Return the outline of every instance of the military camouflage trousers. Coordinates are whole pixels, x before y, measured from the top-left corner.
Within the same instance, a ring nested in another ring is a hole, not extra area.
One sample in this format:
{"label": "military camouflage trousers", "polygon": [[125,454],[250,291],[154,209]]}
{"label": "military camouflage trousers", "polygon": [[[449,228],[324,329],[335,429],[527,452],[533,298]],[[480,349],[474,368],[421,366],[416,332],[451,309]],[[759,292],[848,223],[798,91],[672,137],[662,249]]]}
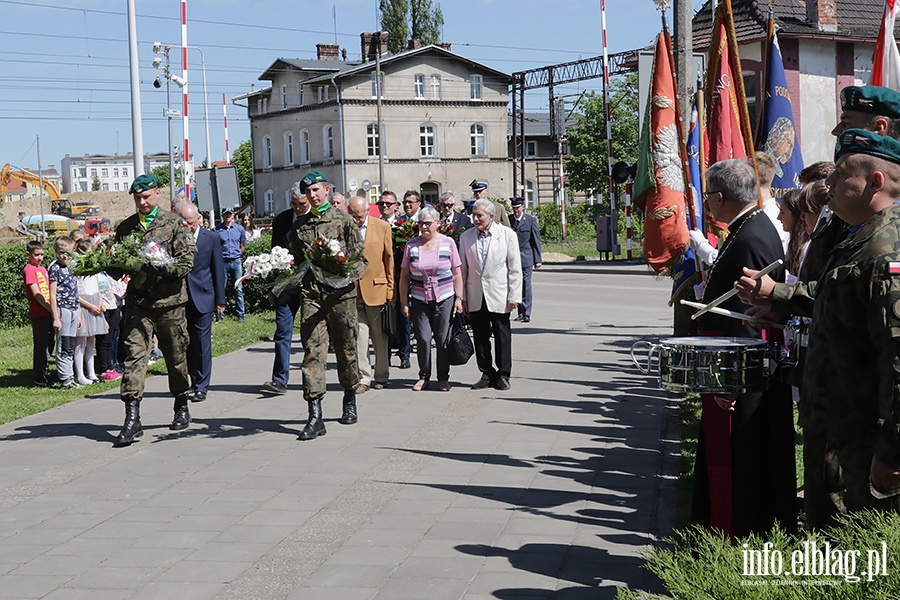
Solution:
{"label": "military camouflage trousers", "polygon": [[121,400],[141,400],[143,394],[149,359],[153,346],[153,334],[157,335],[160,349],[165,357],[168,373],[169,390],[177,400],[187,397],[190,390],[190,383],[187,364],[187,349],[189,341],[184,305],[151,309],[128,305],[125,310],[125,319],[121,328],[125,352],[123,364],[124,370],[121,386]]}
{"label": "military camouflage trousers", "polygon": [[334,298],[317,299],[305,297],[302,302],[300,310],[301,324],[300,328],[301,340],[304,350],[304,358],[302,364],[302,371],[305,400],[310,400],[324,396],[326,389],[326,371],[329,336],[333,344],[337,362],[339,382],[344,390],[354,390],[360,380],[357,359],[357,344],[358,326],[356,302],[354,297],[341,300]]}

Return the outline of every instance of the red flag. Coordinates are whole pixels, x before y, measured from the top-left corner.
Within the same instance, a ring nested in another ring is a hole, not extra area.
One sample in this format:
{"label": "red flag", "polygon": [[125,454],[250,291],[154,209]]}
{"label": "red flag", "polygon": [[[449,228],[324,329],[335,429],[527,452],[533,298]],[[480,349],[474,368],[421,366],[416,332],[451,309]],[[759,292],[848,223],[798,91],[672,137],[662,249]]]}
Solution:
{"label": "red flag", "polygon": [[720,161],[735,158],[745,158],[753,155],[753,146],[741,69],[732,17],[730,0],[726,0],[717,6],[714,21],[712,42],[710,49],[708,76],[708,124],[707,129],[709,136],[708,161],[710,165]]}
{"label": "red flag", "polygon": [[649,110],[646,114],[647,124],[642,141],[636,178],[638,202],[645,205],[644,255],[652,268],[658,273],[675,263],[689,242],[686,216],[686,196],[689,192],[686,180],[683,151],[684,147],[677,111],[677,90],[667,34],[661,32],[657,37],[650,95],[648,99]]}
{"label": "red flag", "polygon": [[883,16],[873,57],[873,68],[869,84],[887,87],[896,90],[900,90],[900,55],[893,34],[897,10],[896,0],[886,0]]}

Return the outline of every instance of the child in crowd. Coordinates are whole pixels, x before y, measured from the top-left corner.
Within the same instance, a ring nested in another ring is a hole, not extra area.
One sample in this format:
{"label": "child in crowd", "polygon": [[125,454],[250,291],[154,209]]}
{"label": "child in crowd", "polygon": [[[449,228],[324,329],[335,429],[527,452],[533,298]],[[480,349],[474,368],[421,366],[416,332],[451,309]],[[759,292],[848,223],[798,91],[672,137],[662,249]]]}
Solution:
{"label": "child in crowd", "polygon": [[[76,277],[79,293],[80,315],[80,324],[76,332],[74,359],[75,382],[82,385],[88,385],[99,381],[94,369],[94,350],[95,336],[108,334],[108,327],[99,288],[99,275],[91,275]],[[76,250],[81,254],[85,254],[93,250],[93,245],[89,239],[83,239],[76,243]]]}
{"label": "child in crowd", "polygon": [[40,241],[32,240],[27,243],[26,248],[28,260],[23,273],[26,297],[29,305],[28,312],[32,326],[33,340],[33,367],[34,385],[40,387],[47,387],[49,383],[49,366],[50,350],[53,339],[53,312],[50,302],[50,284],[47,270],[42,264],[45,253],[43,245]]}
{"label": "child in crowd", "polygon": [[60,236],[54,241],[55,260],[49,265],[48,274],[50,282],[50,302],[53,319],[53,326],[58,335],[56,363],[60,385],[65,388],[77,388],[73,369],[74,363],[75,336],[80,323],[79,301],[77,283],[68,266],[69,255],[75,248],[75,244],[69,236]]}
{"label": "child in crowd", "polygon": [[120,280],[114,279],[104,272],[98,276],[99,288],[108,329],[108,334],[98,335],[96,339],[97,351],[97,359],[99,364],[100,378],[105,381],[111,381],[121,379],[123,374],[115,363],[115,348],[118,337],[121,318],[121,306],[125,291],[125,284]]}

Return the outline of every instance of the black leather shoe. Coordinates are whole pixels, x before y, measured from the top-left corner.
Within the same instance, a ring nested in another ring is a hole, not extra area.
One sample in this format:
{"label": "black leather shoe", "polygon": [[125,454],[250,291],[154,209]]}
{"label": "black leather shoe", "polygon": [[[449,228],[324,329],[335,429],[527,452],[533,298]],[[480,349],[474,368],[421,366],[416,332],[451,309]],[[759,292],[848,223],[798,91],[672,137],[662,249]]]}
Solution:
{"label": "black leather shoe", "polygon": [[287,393],[287,389],[285,385],[273,380],[267,382],[263,384],[262,389],[263,392],[275,394],[282,395]]}
{"label": "black leather shoe", "polygon": [[190,423],[190,414],[186,402],[184,405],[180,405],[176,407],[173,421],[170,426],[170,430],[177,431],[187,429]]}
{"label": "black leather shoe", "polygon": [[309,409],[309,418],[306,425],[298,436],[298,440],[304,441],[313,439],[326,434],[326,428],[322,419],[321,398],[318,398],[308,401]]}
{"label": "black leather shoe", "polygon": [[521,317],[521,321],[525,323],[529,323],[531,321],[530,316],[526,316],[528,315]]}
{"label": "black leather shoe", "polygon": [[495,389],[503,391],[511,389],[510,383],[508,377],[503,376],[499,376],[494,386]]}
{"label": "black leather shoe", "polygon": [[484,375],[476,382],[476,383],[472,385],[471,389],[483,389],[493,386],[490,378]]}
{"label": "black leather shoe", "polygon": [[523,316],[525,315],[518,315],[514,320],[514,321],[519,322],[523,321],[525,317]]}
{"label": "black leather shoe", "polygon": [[125,402],[125,412],[126,414],[123,428],[117,437],[115,444],[116,447],[128,446],[136,440],[134,439],[143,435],[142,425],[140,419],[140,412],[139,407],[140,401],[136,400],[130,400]]}
{"label": "black leather shoe", "polygon": [[197,403],[205,401],[207,398],[207,392],[194,392],[190,399],[192,403],[193,402]]}
{"label": "black leather shoe", "polygon": [[408,359],[401,359],[400,365],[399,368],[402,369],[407,369],[411,368],[410,360]]}

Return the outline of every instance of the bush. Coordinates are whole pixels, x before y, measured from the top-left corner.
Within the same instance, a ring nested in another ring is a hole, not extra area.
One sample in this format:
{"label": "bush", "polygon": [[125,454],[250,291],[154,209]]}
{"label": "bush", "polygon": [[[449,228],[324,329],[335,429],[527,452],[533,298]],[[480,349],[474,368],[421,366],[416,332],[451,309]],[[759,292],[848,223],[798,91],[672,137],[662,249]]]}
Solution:
{"label": "bush", "polygon": [[[24,242],[0,247],[0,305],[3,309],[0,313],[0,327],[5,328],[24,326],[30,323],[28,316],[28,304],[25,294],[23,275],[24,268],[28,261]],[[53,259],[52,245],[44,246],[50,250],[45,252],[44,266],[46,267]]]}
{"label": "bush", "polygon": [[[647,567],[662,580],[669,593],[675,598],[714,598],[718,600],[753,598],[784,600],[823,598],[846,599],[895,598],[900,586],[900,569],[896,559],[900,554],[900,514],[864,511],[838,517],[838,525],[828,531],[828,535],[812,534],[807,538],[796,537],[775,529],[765,536],[751,536],[739,539],[734,543],[697,526],[678,531],[665,542],[671,546],[651,550],[647,557]],[[794,551],[804,550],[806,542],[821,552],[827,540],[832,552],[839,550],[845,558],[851,550],[859,550],[853,575],[861,578],[859,582],[847,581],[845,576],[793,575],[791,562]],[[762,550],[767,542],[774,544],[768,555],[780,554],[783,562],[783,572],[779,575],[745,575],[744,571],[749,565],[747,550]],[[886,545],[887,566],[886,573],[874,576],[872,582],[861,573],[867,569],[868,550],[881,552],[883,541]]]}

